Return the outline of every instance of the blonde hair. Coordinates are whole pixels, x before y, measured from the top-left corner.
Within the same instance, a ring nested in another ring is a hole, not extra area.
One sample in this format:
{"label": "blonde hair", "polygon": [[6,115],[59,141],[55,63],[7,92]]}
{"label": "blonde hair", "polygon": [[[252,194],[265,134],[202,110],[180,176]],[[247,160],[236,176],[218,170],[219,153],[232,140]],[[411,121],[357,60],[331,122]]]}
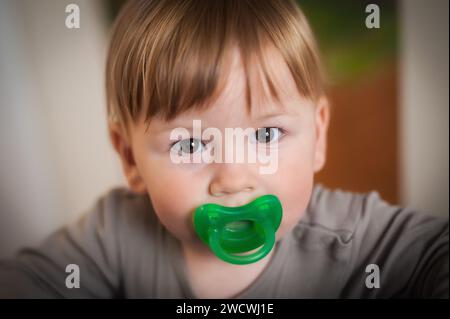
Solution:
{"label": "blonde hair", "polygon": [[[230,49],[235,47],[239,48],[246,74],[254,61],[258,62],[262,69],[272,95],[279,98],[262,56],[269,46],[274,47],[280,52],[290,71],[302,96],[316,101],[324,92],[322,70],[317,48],[312,32],[305,17],[294,0],[131,0],[125,4],[115,22],[107,59],[106,76],[107,111],[110,118],[126,126],[143,115],[147,123],[154,115],[170,121],[180,113],[189,109],[204,106],[222,89],[227,69]],[[246,99],[249,109],[251,104],[249,79],[247,75],[246,90]]]}

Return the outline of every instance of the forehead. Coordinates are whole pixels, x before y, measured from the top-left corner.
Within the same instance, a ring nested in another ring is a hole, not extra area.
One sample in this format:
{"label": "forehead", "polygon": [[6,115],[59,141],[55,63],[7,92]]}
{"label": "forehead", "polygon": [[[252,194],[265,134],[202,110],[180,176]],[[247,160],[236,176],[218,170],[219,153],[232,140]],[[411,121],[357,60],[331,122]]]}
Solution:
{"label": "forehead", "polygon": [[[218,115],[222,118],[230,113],[236,115],[245,115],[251,117],[256,117],[263,116],[270,113],[291,112],[295,112],[295,109],[291,109],[295,101],[302,100],[294,79],[287,65],[278,50],[271,48],[266,49],[263,57],[258,61],[252,61],[245,67],[239,50],[235,47],[231,52],[229,60],[229,69],[226,78],[225,84],[217,96],[208,106],[201,110],[193,109],[179,116],[206,116],[210,115],[214,117]],[[269,83],[267,78],[270,78],[279,97],[279,101],[272,96]],[[246,94],[250,94],[250,107],[246,108]],[[267,73],[265,76],[261,63],[264,63]]]}
{"label": "forehead", "polygon": [[[245,121],[260,119],[276,114],[296,115],[300,113],[300,105],[306,101],[299,93],[294,79],[287,65],[278,50],[271,48],[265,50],[264,56],[249,62],[245,68],[239,49],[235,48],[230,51],[227,72],[222,75],[221,82],[215,95],[203,108],[193,108],[179,114],[172,121],[157,120],[150,123],[149,128],[156,130],[165,129],[169,127],[186,126],[188,121],[199,119],[210,124],[215,123],[216,127],[231,125],[236,126],[243,125]],[[279,98],[275,98],[271,92],[268,77],[272,83]],[[267,74],[264,74],[264,69],[261,63],[263,63]]]}

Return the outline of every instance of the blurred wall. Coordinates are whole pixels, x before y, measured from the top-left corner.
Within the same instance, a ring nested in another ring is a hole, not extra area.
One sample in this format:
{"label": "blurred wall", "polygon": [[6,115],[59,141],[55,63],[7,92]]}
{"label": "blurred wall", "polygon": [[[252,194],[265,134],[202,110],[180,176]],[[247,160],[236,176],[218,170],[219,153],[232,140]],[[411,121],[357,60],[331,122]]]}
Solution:
{"label": "blurred wall", "polygon": [[298,2],[305,12],[316,34],[327,71],[327,94],[331,107],[331,120],[328,132],[327,160],[325,166],[315,177],[316,182],[321,183],[331,188],[337,188],[347,191],[362,193],[377,191],[383,199],[392,204],[399,204],[399,156],[398,152],[399,138],[398,116],[399,112],[398,68],[399,52],[399,19],[398,0],[369,0],[378,4],[380,11],[380,28],[369,28],[365,26],[367,2],[350,0],[299,0]]}
{"label": "blurred wall", "polygon": [[[57,227],[75,218],[93,204],[96,198],[112,186],[123,183],[119,164],[108,142],[105,117],[105,107],[103,75],[107,42],[103,2],[88,0],[67,1],[47,0],[1,0],[0,5],[0,143],[1,150],[0,181],[0,257],[9,255],[18,248],[26,244],[35,244]],[[81,29],[67,29],[65,25],[65,6],[72,2],[80,5],[81,17]]]}
{"label": "blurred wall", "polygon": [[449,37],[449,0],[401,0],[401,56],[400,60],[401,66],[400,84],[401,96],[400,124],[401,188],[401,203],[417,208],[425,212],[437,215],[448,216],[449,212]]}

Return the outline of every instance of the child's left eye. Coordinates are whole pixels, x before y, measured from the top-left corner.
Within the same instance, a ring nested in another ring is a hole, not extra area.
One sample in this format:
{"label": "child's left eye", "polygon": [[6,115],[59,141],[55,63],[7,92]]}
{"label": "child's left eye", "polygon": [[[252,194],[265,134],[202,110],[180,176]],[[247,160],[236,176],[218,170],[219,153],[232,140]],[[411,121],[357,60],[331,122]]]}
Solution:
{"label": "child's left eye", "polygon": [[267,144],[276,141],[280,138],[284,131],[280,128],[274,127],[265,127],[263,128],[258,128],[255,133],[255,136],[256,142],[263,144]]}

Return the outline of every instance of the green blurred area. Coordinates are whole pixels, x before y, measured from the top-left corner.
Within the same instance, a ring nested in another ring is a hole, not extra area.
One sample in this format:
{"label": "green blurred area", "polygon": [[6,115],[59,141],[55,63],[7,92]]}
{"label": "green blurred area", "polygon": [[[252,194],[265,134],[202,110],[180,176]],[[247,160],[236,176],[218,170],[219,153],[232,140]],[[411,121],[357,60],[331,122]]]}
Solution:
{"label": "green blurred area", "polygon": [[119,11],[122,6],[126,1],[127,0],[103,0],[104,6],[107,12],[107,15],[108,23],[111,25],[113,21],[116,17]]}
{"label": "green blurred area", "polygon": [[[397,21],[397,1],[391,0],[382,1],[334,0],[296,0],[307,17],[317,38],[322,55],[330,78],[332,82],[341,82],[351,80],[356,80],[373,71],[385,64],[389,64],[395,61],[397,52]],[[380,9],[380,29],[368,29],[365,24],[366,17],[370,14],[365,11],[367,5],[372,3],[378,5]]]}
{"label": "green blurred area", "polygon": [[[397,49],[397,0],[296,0],[308,19],[318,40],[319,45],[325,64],[327,73],[332,83],[339,83],[360,78],[381,66],[395,61]],[[365,10],[368,4],[377,4],[380,9],[380,29],[366,29],[365,21],[368,14]],[[112,21],[125,1],[121,0],[105,0],[109,18]]]}

